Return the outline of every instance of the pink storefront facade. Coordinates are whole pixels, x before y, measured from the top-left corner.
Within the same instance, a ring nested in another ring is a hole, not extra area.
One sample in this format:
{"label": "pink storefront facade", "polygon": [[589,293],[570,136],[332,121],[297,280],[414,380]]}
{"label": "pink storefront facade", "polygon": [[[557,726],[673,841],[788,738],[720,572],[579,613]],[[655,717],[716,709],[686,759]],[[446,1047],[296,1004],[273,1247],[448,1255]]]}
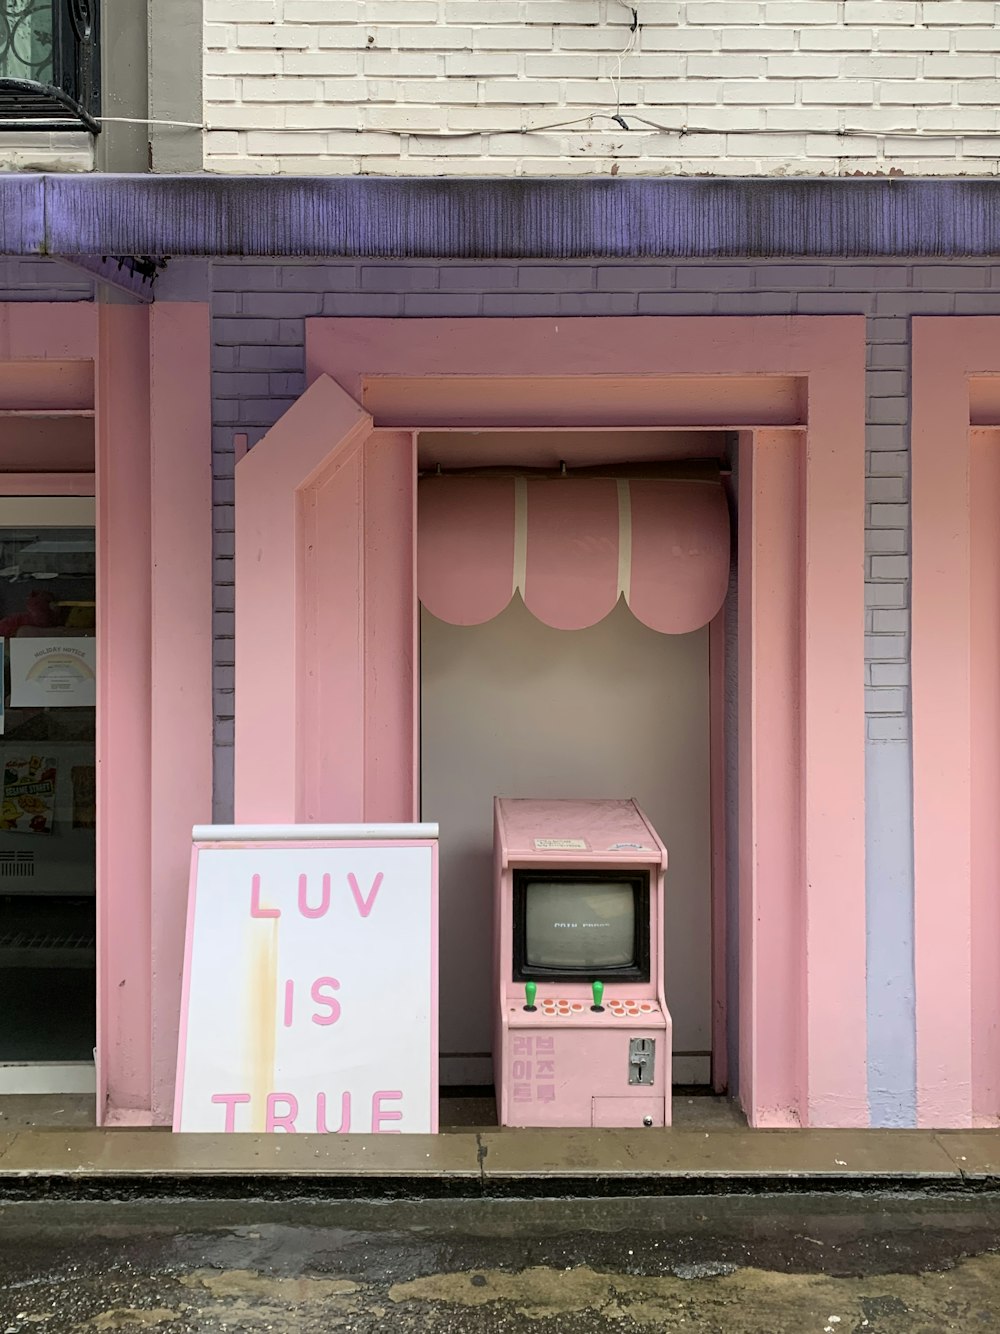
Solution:
{"label": "pink storefront facade", "polygon": [[711,1085],[735,1100],[752,1126],[961,1126],[998,1123],[1000,1088],[993,1072],[1000,967],[991,807],[1000,779],[996,717],[995,440],[1000,301],[986,263],[918,261],[373,261],[222,259],[171,261],[148,303],[117,300],[55,261],[8,261],[0,294],[1,372],[8,411],[92,413],[96,459],[92,476],[5,468],[5,495],[95,494],[98,564],[97,1118],[107,1125],[168,1124],[172,1105],[191,826],[208,823],[448,820],[422,805],[418,477],[426,434],[507,437],[516,464],[527,435],[605,433],[611,460],[628,461],[637,435],[723,439],[734,538],[729,597],[708,628],[711,864]]}

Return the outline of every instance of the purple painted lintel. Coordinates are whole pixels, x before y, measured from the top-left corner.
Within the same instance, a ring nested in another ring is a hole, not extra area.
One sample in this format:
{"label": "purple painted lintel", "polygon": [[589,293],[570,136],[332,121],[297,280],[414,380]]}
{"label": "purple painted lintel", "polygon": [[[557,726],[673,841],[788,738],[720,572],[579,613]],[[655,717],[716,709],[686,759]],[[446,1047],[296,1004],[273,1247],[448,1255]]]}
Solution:
{"label": "purple painted lintel", "polygon": [[98,175],[0,176],[0,250],[8,254],[203,256],[300,256],[365,258],[518,259],[792,257],[990,256],[1000,254],[1000,183],[991,180],[870,178],[797,180],[712,178],[495,180]]}

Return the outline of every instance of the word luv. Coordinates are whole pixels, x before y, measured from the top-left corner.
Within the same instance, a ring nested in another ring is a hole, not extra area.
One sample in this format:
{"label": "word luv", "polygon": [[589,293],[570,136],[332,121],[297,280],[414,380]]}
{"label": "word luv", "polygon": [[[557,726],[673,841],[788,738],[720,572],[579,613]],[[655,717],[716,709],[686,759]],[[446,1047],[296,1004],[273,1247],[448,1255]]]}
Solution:
{"label": "word luv", "polygon": [[[324,917],[330,910],[333,892],[332,876],[328,873],[322,875],[318,902],[310,902],[308,875],[299,874],[297,904],[300,915],[307,919],[318,919]],[[361,918],[367,919],[372,911],[384,879],[382,871],[376,874],[367,893],[363,893],[356,876],[352,871],[346,878],[348,887]],[[282,914],[281,908],[264,906],[261,901],[261,875],[255,874],[251,877],[250,916],[254,918],[280,918]]]}

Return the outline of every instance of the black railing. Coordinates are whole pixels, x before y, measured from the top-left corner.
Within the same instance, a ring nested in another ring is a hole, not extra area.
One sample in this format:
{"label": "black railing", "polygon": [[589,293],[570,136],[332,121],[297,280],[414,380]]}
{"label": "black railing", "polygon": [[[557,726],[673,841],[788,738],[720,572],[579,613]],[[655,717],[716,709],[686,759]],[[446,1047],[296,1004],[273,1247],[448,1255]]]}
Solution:
{"label": "black railing", "polygon": [[0,0],[0,130],[49,130],[86,128],[99,133],[100,91],[99,0]]}

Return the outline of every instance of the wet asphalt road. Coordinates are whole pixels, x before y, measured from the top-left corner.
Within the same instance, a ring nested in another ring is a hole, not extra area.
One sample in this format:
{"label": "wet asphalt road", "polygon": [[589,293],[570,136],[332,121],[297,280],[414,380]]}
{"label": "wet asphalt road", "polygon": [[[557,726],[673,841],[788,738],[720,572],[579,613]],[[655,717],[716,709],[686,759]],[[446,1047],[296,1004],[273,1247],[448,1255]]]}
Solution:
{"label": "wet asphalt road", "polygon": [[1000,1330],[1000,1195],[877,1197],[839,1194],[585,1201],[446,1201],[374,1203],[260,1202],[65,1203],[0,1205],[0,1334],[119,1332],[267,1331],[321,1334],[333,1331],[451,1334],[595,1334],[652,1331],[841,1334],[936,1334],[940,1331]]}

